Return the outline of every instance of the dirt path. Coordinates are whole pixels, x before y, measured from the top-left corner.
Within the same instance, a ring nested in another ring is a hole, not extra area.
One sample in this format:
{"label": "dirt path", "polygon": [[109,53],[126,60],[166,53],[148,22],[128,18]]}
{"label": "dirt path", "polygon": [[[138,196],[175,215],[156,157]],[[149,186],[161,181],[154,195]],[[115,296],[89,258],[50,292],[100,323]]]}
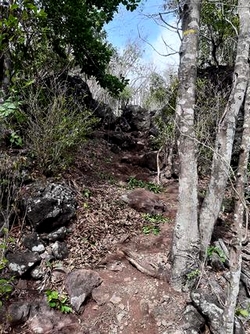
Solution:
{"label": "dirt path", "polygon": [[[168,260],[168,255],[170,251],[174,218],[177,202],[177,183],[171,180],[165,183],[163,194],[167,207],[171,209],[171,214],[166,223],[161,224],[159,236],[151,234],[146,235],[142,232],[144,227],[147,223],[141,214],[130,208],[120,200],[121,195],[127,191],[127,182],[131,176],[151,182],[155,180],[155,175],[145,169],[129,164],[121,163],[121,156],[112,154],[105,144],[98,147],[98,151],[92,153],[90,158],[88,152],[82,155],[82,161],[78,159],[77,170],[84,170],[84,166],[91,166],[90,160],[95,168],[87,170],[79,179],[79,173],[76,174],[75,183],[81,193],[89,194],[83,200],[77,221],[74,225],[74,231],[69,241],[72,250],[71,255],[67,261],[69,265],[76,267],[90,267],[98,271],[103,280],[102,284],[93,294],[93,299],[86,304],[80,317],[83,333],[114,333],[129,334],[140,333],[150,334],[163,333],[180,333],[183,311],[187,296],[183,294],[178,294],[171,289],[168,282],[170,270]],[[140,271],[140,264],[148,270],[158,268],[163,274],[159,277],[152,277],[146,272]],[[88,245],[91,239],[93,245]],[[132,255],[132,261],[128,254]],[[82,236],[80,241],[78,235]]]}
{"label": "dirt path", "polygon": [[[145,219],[145,215],[132,209],[121,200],[121,196],[128,191],[128,181],[132,177],[149,182],[154,182],[157,175],[148,170],[131,164],[121,162],[123,153],[115,154],[110,151],[107,141],[95,140],[90,142],[81,150],[74,166],[62,176],[62,180],[74,189],[79,203],[77,218],[69,228],[70,232],[66,240],[69,250],[69,257],[63,261],[63,266],[67,272],[77,269],[92,269],[98,272],[103,282],[98,288],[94,290],[92,296],[80,310],[79,314],[74,315],[81,328],[79,333],[100,334],[112,333],[129,334],[161,334],[181,333],[182,317],[187,297],[186,293],[178,294],[171,289],[168,281],[170,272],[168,257],[170,252],[173,227],[177,203],[178,183],[173,180],[166,180],[161,196],[169,209],[164,222],[158,224],[159,233],[145,232],[145,227],[152,224]],[[32,298],[41,298],[44,293],[39,294],[37,290],[38,282],[29,281],[19,295],[12,298],[30,299],[32,290]],[[44,288],[63,291],[64,287],[55,280],[51,279]],[[25,326],[16,328],[12,333],[31,333]]]}

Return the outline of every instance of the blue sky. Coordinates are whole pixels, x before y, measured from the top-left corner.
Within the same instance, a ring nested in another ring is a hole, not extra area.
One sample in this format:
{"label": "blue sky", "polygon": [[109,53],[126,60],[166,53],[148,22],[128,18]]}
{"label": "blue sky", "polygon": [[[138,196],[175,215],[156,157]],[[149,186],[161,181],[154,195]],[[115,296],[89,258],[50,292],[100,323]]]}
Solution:
{"label": "blue sky", "polygon": [[[119,11],[115,16],[112,22],[107,25],[105,29],[107,33],[108,40],[121,51],[129,41],[138,43],[144,51],[144,62],[153,63],[157,68],[159,72],[168,67],[172,68],[176,70],[178,66],[179,59],[178,55],[167,57],[161,56],[157,53],[164,54],[172,53],[173,51],[165,45],[165,43],[175,50],[179,51],[179,37],[175,31],[171,31],[165,26],[157,24],[153,18],[149,18],[148,15],[156,14],[163,11],[162,5],[164,0],[143,0],[135,12],[128,12],[122,5]],[[175,18],[171,15],[169,15],[164,17],[167,22],[175,25]]]}

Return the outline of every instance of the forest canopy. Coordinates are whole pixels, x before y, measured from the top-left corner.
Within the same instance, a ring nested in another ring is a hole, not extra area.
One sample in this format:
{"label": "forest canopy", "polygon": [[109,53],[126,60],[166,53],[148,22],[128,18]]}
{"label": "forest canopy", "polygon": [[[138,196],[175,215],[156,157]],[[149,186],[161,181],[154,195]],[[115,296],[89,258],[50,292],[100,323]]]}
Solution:
{"label": "forest canopy", "polygon": [[5,92],[8,85],[23,77],[30,78],[38,75],[42,70],[50,74],[55,71],[66,71],[75,66],[79,66],[82,72],[89,76],[94,76],[102,87],[106,88],[115,94],[122,90],[125,86],[125,78],[117,78],[106,71],[112,55],[112,47],[106,40],[106,35],[103,28],[105,24],[111,21],[120,4],[124,5],[126,9],[131,11],[135,9],[140,1],[134,0],[91,1],[85,0],[67,0],[63,1],[43,0],[35,1],[29,0],[0,3],[0,80],[2,88]]}

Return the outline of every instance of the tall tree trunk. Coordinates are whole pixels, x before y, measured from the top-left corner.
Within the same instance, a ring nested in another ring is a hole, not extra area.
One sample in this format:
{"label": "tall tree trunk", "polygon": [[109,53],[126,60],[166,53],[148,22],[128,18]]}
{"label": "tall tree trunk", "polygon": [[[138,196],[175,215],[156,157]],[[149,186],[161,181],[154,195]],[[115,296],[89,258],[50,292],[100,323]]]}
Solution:
{"label": "tall tree trunk", "polygon": [[[225,304],[223,320],[223,329],[225,334],[234,334],[234,320],[235,310],[239,288],[241,272],[242,254],[241,255],[242,247],[242,240],[245,236],[242,235],[242,228],[244,217],[248,217],[248,211],[245,199],[245,187],[248,182],[247,170],[249,158],[250,142],[250,78],[248,78],[248,85],[244,109],[244,121],[241,145],[241,149],[236,178],[237,176],[236,189],[236,198],[234,214],[234,222],[232,227],[234,236],[233,240],[231,241],[230,256],[230,282],[228,288],[227,298]],[[248,225],[246,225],[246,232],[247,234]]]}
{"label": "tall tree trunk", "polygon": [[238,10],[240,21],[240,27],[238,39],[237,52],[234,74],[234,82],[228,102],[223,115],[218,126],[216,142],[216,146],[213,158],[212,168],[210,181],[207,193],[202,206],[199,217],[199,224],[201,239],[201,244],[202,254],[205,259],[206,255],[206,250],[210,243],[214,225],[218,217],[230,171],[230,166],[235,130],[236,119],[244,100],[247,85],[249,68],[249,55],[250,33],[250,25],[249,0],[238,0]]}
{"label": "tall tree trunk", "polygon": [[178,148],[180,163],[179,186],[179,202],[173,239],[172,252],[172,259],[173,263],[172,270],[172,285],[177,290],[181,290],[184,282],[185,274],[197,267],[200,246],[199,241],[198,221],[197,219],[198,211],[197,189],[198,183],[196,153],[196,149],[194,127],[194,112],[196,85],[198,44],[199,34],[200,4],[200,0],[188,0],[183,2],[182,12],[181,10],[183,37],[180,50],[179,87],[177,98],[176,115],[177,126],[179,131]]}
{"label": "tall tree trunk", "polygon": [[[12,68],[11,64],[11,60],[9,48],[9,43],[6,31],[4,27],[4,25],[2,25],[0,29],[0,34],[2,38],[0,45],[0,98],[4,98],[8,93],[10,82],[11,68]],[[9,6],[12,4],[12,0],[3,4],[0,4],[0,21],[3,21],[8,15]]]}

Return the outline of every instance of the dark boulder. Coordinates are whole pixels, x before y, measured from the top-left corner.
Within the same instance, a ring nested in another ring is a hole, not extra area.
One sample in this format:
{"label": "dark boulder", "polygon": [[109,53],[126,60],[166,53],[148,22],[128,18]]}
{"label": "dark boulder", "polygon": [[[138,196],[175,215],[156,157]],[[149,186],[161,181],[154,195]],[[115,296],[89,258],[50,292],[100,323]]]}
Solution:
{"label": "dark boulder", "polygon": [[18,276],[21,276],[25,274],[33,268],[41,259],[38,253],[28,252],[17,251],[15,252],[9,252],[6,254],[6,258],[8,261],[8,268]]}
{"label": "dark boulder", "polygon": [[127,122],[131,128],[131,131],[138,131],[145,132],[149,131],[150,127],[150,111],[137,105],[128,105],[123,111],[122,116]]}
{"label": "dark boulder", "polygon": [[76,213],[76,209],[77,205],[73,191],[68,187],[61,184],[56,184],[52,183],[44,187],[39,187],[34,191],[30,197],[25,200],[25,211],[27,212],[26,217],[29,222],[34,228],[38,233],[51,232],[56,229],[67,224],[74,217]]}
{"label": "dark boulder", "polygon": [[99,102],[95,100],[93,100],[91,106],[92,112],[93,110],[93,115],[100,119],[101,123],[101,125],[105,128],[111,129],[114,128],[117,120],[117,118],[110,107],[110,106],[104,103]]}
{"label": "dark boulder", "polygon": [[116,145],[122,149],[127,150],[131,150],[135,148],[136,146],[136,141],[130,134],[121,132],[111,131],[113,132],[106,133],[104,136],[105,140],[106,140],[112,144],[112,145]]}
{"label": "dark boulder", "polygon": [[36,252],[41,253],[45,251],[45,247],[41,240],[40,240],[39,236],[36,232],[26,235],[23,239],[23,245],[27,248],[33,252]]}

